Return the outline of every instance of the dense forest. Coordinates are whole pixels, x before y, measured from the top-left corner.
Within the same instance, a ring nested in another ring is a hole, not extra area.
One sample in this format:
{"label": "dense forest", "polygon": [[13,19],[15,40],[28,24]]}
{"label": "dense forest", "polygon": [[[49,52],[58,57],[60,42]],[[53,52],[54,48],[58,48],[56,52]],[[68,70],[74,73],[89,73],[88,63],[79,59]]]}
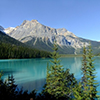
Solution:
{"label": "dense forest", "polygon": [[17,59],[24,58],[38,58],[47,57],[51,57],[49,55],[51,54],[49,52],[41,51],[34,49],[26,47],[18,46],[5,43],[0,42],[0,59],[8,59],[19,58]]}
{"label": "dense forest", "polygon": [[60,65],[59,55],[57,52],[58,49],[56,44],[54,44],[54,51],[52,54],[52,60],[49,62],[52,62],[52,64],[47,64],[47,69],[46,84],[45,84],[41,93],[37,94],[38,93],[34,90],[30,93],[27,92],[29,91],[23,91],[22,89],[18,89],[16,84],[15,83],[13,75],[9,75],[8,78],[8,80],[4,81],[1,78],[3,74],[2,73],[1,71],[0,76],[0,100],[98,100],[100,97],[96,94],[98,93],[97,89],[98,85],[97,81],[95,79],[96,76],[95,69],[93,62],[93,56],[92,52],[91,45],[88,46],[88,50],[84,45],[83,52],[83,57],[81,71],[82,71],[82,75],[81,79],[77,80],[76,79],[74,76],[74,74],[70,74],[70,70],[68,69],[65,70],[62,65]]}

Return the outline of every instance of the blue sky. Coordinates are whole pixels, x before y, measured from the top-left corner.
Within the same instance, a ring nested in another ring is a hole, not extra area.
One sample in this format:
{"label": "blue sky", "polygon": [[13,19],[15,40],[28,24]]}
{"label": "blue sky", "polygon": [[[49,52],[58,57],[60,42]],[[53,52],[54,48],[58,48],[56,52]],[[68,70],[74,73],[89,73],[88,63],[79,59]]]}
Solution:
{"label": "blue sky", "polygon": [[39,21],[40,23],[53,28],[65,28],[69,31],[73,32],[76,36],[81,37],[88,39],[99,41],[100,39],[100,0],[0,0],[0,25],[4,27],[5,28],[11,27],[15,27],[19,25],[25,20],[30,20],[35,19]]}

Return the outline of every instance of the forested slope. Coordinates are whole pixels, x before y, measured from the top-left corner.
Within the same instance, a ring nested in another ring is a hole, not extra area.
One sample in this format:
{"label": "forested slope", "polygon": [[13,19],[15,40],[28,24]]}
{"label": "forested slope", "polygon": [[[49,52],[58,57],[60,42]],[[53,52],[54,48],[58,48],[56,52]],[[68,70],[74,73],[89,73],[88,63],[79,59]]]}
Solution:
{"label": "forested slope", "polygon": [[49,57],[50,53],[43,51],[37,50],[30,47],[29,47],[23,43],[20,42],[14,39],[0,31],[0,59],[4,59],[15,58],[38,58],[45,57]]}

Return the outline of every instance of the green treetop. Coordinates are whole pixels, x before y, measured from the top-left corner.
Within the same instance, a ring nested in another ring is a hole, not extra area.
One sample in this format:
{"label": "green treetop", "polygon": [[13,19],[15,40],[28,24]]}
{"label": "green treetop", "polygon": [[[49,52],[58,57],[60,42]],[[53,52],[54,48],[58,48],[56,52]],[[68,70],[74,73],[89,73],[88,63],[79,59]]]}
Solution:
{"label": "green treetop", "polygon": [[51,66],[47,66],[47,70],[46,85],[46,89],[45,87],[46,92],[53,96],[57,98],[71,98],[71,97],[73,93],[72,89],[76,83],[74,76],[74,75],[69,73],[69,69],[68,68],[65,72],[63,67],[64,66],[60,65],[59,54],[57,52],[58,48],[56,44],[54,44],[54,50],[53,48],[54,52],[53,51],[52,56],[53,60],[51,60],[52,64]]}
{"label": "green treetop", "polygon": [[98,99],[97,92],[98,94],[97,89],[98,84],[97,81],[94,79],[96,78],[96,74],[94,65],[93,61],[94,61],[93,57],[94,57],[92,53],[91,45],[88,46],[87,60],[88,61],[87,68],[88,66],[87,70],[88,74],[87,75],[88,80],[89,92],[89,96],[90,100],[95,100],[97,97]]}
{"label": "green treetop", "polygon": [[96,77],[95,68],[93,63],[94,59],[93,61],[93,56],[91,46],[90,44],[88,47],[88,49],[87,51],[85,45],[83,48],[83,56],[82,65],[82,69],[81,67],[83,77],[82,78],[81,82],[79,82],[79,83],[74,91],[74,95],[76,100],[96,100],[100,97],[98,96],[97,95],[98,91],[97,93],[97,86],[98,84],[95,79]]}

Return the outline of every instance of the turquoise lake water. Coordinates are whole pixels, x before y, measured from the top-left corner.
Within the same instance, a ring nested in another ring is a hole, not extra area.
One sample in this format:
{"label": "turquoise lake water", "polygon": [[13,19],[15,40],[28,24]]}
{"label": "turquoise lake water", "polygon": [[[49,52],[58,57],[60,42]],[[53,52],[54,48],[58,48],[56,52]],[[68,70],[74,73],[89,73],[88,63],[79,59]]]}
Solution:
{"label": "turquoise lake water", "polygon": [[[50,61],[49,57],[48,59],[20,59],[4,60],[0,60],[0,71],[3,71],[3,77],[1,77],[5,80],[6,80],[9,74],[13,74],[13,75],[15,79],[15,81],[18,86],[19,87],[23,87],[23,90],[28,90],[29,92],[33,90],[33,89],[37,89],[38,91],[42,91],[41,90],[45,83],[46,75],[46,69],[47,63],[51,62]],[[81,77],[81,71],[80,69],[82,65],[81,60],[82,62],[82,57],[63,57],[65,58],[60,58],[61,60],[61,64],[65,69],[69,68],[70,69],[70,73],[74,73],[75,77],[78,79],[82,78]],[[100,57],[95,57],[94,65],[96,69],[97,75],[96,73],[97,77],[96,79],[100,84]],[[98,90],[100,90],[100,86],[99,85]]]}

